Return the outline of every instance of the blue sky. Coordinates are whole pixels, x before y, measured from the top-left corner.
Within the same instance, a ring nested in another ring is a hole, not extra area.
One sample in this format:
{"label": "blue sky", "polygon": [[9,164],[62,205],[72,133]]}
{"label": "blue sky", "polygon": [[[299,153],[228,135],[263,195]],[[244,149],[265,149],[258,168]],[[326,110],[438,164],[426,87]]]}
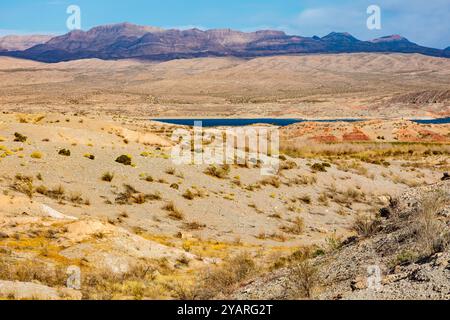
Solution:
{"label": "blue sky", "polygon": [[[65,26],[67,17],[66,10],[69,5],[75,4],[81,8],[83,29],[88,29],[94,26],[108,23],[129,22],[166,28],[182,28],[197,27],[202,29],[221,28],[229,28],[250,31],[261,29],[276,29],[285,31],[290,34],[309,36],[316,35],[322,36],[332,31],[347,31],[361,39],[366,40],[385,35],[400,34],[417,43],[440,48],[450,46],[450,0],[269,0],[125,0],[0,0],[0,35],[15,33],[64,33],[68,31]],[[366,26],[367,7],[372,4],[379,5],[382,11],[382,30],[368,30]]]}

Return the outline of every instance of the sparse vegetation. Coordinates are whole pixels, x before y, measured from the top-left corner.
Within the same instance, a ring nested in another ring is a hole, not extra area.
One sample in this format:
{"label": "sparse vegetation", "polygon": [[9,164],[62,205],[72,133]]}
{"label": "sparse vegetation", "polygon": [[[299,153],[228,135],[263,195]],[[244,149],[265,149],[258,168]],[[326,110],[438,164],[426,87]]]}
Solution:
{"label": "sparse vegetation", "polygon": [[168,202],[168,203],[164,205],[162,209],[168,212],[168,215],[171,219],[176,220],[184,220],[184,214],[177,208],[173,202]]}
{"label": "sparse vegetation", "polygon": [[364,237],[369,237],[373,235],[379,231],[381,226],[381,221],[377,218],[374,219],[370,217],[366,216],[358,216],[353,225],[353,229],[359,236]]}
{"label": "sparse vegetation", "polygon": [[193,300],[198,300],[213,299],[219,294],[224,294],[228,293],[238,284],[247,279],[250,275],[254,275],[257,268],[252,258],[247,254],[243,253],[227,259],[220,265],[211,267],[200,275],[195,284],[188,289],[183,285],[181,289],[179,284],[173,287],[175,297],[179,299],[186,298]]}
{"label": "sparse vegetation", "polygon": [[71,151],[67,149],[61,149],[58,153],[58,154],[63,156],[70,157],[71,155]]}
{"label": "sparse vegetation", "polygon": [[127,155],[123,155],[119,156],[116,160],[116,162],[127,166],[131,166],[132,164],[132,160],[131,156]]}
{"label": "sparse vegetation", "polygon": [[316,163],[312,165],[311,168],[314,172],[327,172],[327,168],[331,167],[330,166],[330,164],[326,163]]}
{"label": "sparse vegetation", "polygon": [[15,133],[14,134],[14,142],[18,142],[25,143],[27,141],[28,137],[17,132]]}
{"label": "sparse vegetation", "polygon": [[265,178],[265,179],[260,182],[260,184],[264,186],[268,186],[268,185],[272,186],[276,188],[280,188],[281,184],[281,181],[279,177],[272,176],[272,177]]}
{"label": "sparse vegetation", "polygon": [[298,263],[291,267],[290,268],[289,280],[290,284],[289,287],[292,298],[304,298],[309,299],[313,298],[314,290],[318,283],[318,270],[313,266],[309,260],[305,259],[305,260]]}
{"label": "sparse vegetation", "polygon": [[149,201],[161,200],[162,198],[160,192],[155,192],[147,194],[141,192],[137,190],[132,186],[127,184],[123,184],[124,191],[117,194],[115,201],[117,204],[122,205],[143,204]]}
{"label": "sparse vegetation", "polygon": [[176,169],[172,167],[167,169],[166,169],[165,173],[169,175],[175,175],[176,171]]}
{"label": "sparse vegetation", "polygon": [[107,182],[112,182],[114,178],[114,173],[109,172],[106,172],[102,175],[101,179],[102,181]]}
{"label": "sparse vegetation", "polygon": [[305,224],[303,219],[299,217],[297,217],[291,222],[289,226],[285,226],[281,228],[284,232],[296,235],[302,235],[305,229]]}
{"label": "sparse vegetation", "polygon": [[439,211],[446,205],[450,204],[450,196],[442,191],[429,196],[423,199],[420,207],[418,216],[413,220],[413,232],[415,232],[417,239],[417,248],[420,256],[425,257],[444,250],[450,245],[450,231],[444,220],[439,215]]}
{"label": "sparse vegetation", "polygon": [[213,165],[211,165],[205,170],[205,174],[215,177],[220,178],[218,179],[223,179],[227,178],[230,172],[230,168],[231,169],[229,165],[224,165],[220,167]]}
{"label": "sparse vegetation", "polygon": [[200,189],[195,187],[191,187],[184,192],[182,196],[186,199],[189,200],[193,200],[196,198],[201,198],[205,196],[205,193]]}
{"label": "sparse vegetation", "polygon": [[201,230],[207,227],[206,226],[206,225],[195,221],[194,222],[190,222],[186,223],[183,225],[183,229],[187,230],[188,231],[194,231]]}
{"label": "sparse vegetation", "polygon": [[30,156],[31,158],[36,159],[41,159],[43,156],[41,152],[37,151],[33,152]]}
{"label": "sparse vegetation", "polygon": [[303,195],[299,197],[299,200],[306,204],[311,204],[312,202],[311,196],[309,195]]}
{"label": "sparse vegetation", "polygon": [[34,191],[33,181],[33,177],[21,175],[22,174],[17,174],[14,179],[14,183],[11,186],[12,189],[16,191],[24,194],[28,196],[30,199],[33,198]]}
{"label": "sparse vegetation", "polygon": [[95,156],[91,154],[85,154],[84,157],[90,160],[95,160]]}

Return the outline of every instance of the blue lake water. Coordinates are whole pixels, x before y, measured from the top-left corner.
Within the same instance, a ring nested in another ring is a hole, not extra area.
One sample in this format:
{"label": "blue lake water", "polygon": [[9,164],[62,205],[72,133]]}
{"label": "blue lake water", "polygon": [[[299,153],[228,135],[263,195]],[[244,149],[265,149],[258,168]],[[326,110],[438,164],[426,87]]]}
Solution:
{"label": "blue lake water", "polygon": [[446,117],[448,118],[443,118],[427,120],[412,120],[414,121],[421,124],[449,124],[450,122],[450,117]]}
{"label": "blue lake water", "polygon": [[[203,127],[213,127],[228,126],[232,127],[253,125],[254,124],[267,124],[279,126],[286,126],[297,123],[308,122],[357,122],[362,120],[356,119],[340,119],[318,120],[292,119],[278,119],[274,118],[254,119],[235,119],[224,118],[220,119],[152,119],[152,120],[165,123],[178,125],[189,126],[194,126],[195,122],[201,121]],[[450,117],[448,118],[435,119],[427,120],[412,120],[412,121],[423,124],[446,124],[450,123]]]}

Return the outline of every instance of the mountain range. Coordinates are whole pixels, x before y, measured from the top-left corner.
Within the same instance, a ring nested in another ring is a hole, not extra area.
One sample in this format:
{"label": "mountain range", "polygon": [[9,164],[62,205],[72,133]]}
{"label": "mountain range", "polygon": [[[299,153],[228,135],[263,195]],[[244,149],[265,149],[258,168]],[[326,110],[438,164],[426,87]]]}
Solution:
{"label": "mountain range", "polygon": [[25,50],[32,47],[46,42],[50,40],[54,36],[46,35],[9,35],[11,36],[0,37],[0,51],[6,51]]}
{"label": "mountain range", "polygon": [[125,59],[139,59],[159,61],[164,61],[181,58],[210,57],[222,57],[226,56],[248,58],[266,56],[295,54],[338,53],[373,52],[402,53],[417,53],[430,56],[450,58],[450,47],[444,50],[425,47],[412,42],[401,36],[397,35],[388,36],[368,41],[360,41],[348,33],[333,32],[324,37],[307,37],[288,35],[281,31],[265,30],[247,33],[228,29],[219,29],[203,31],[198,29],[180,30],[166,30],[154,27],[140,26],[128,23],[120,24],[98,26],[87,31],[75,30],[64,35],[52,37],[40,36],[24,38],[22,44],[18,37],[0,38],[0,55],[9,56],[51,63],[90,58],[97,58],[106,60]]}

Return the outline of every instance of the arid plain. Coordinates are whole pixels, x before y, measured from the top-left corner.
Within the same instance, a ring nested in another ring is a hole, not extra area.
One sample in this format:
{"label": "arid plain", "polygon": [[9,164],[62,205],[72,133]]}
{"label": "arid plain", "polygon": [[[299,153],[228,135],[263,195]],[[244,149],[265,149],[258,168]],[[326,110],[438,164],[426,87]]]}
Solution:
{"label": "arid plain", "polygon": [[[10,58],[0,58],[0,256],[0,297],[8,299],[135,299],[290,298],[353,298],[364,273],[361,269],[352,272],[349,279],[325,279],[322,274],[345,259],[353,259],[348,246],[360,246],[392,228],[391,215],[402,213],[406,195],[416,191],[426,199],[418,204],[418,209],[438,193],[439,206],[430,218],[445,224],[438,237],[448,238],[448,215],[438,215],[449,203],[449,184],[444,181],[436,185],[450,168],[450,124],[420,125],[407,119],[448,117],[450,113],[450,60],[419,55],[393,54],[332,54],[326,55],[265,57],[249,60],[230,58],[204,58],[155,63],[128,60],[116,61],[86,60],[48,64]],[[171,161],[172,133],[178,126],[150,121],[150,118],[173,118],[286,118],[327,119],[360,118],[366,121],[354,123],[335,123],[309,122],[278,128],[281,139],[281,167],[274,177],[261,176],[260,169],[251,165],[214,166],[176,165]],[[395,251],[374,253],[390,258],[379,262],[387,275],[403,274],[423,256],[449,252],[412,245]],[[78,265],[82,272],[82,290],[66,289],[67,269]],[[282,279],[292,277],[289,288],[260,279],[277,279],[278,273]],[[398,299],[398,287],[386,296]]]}

